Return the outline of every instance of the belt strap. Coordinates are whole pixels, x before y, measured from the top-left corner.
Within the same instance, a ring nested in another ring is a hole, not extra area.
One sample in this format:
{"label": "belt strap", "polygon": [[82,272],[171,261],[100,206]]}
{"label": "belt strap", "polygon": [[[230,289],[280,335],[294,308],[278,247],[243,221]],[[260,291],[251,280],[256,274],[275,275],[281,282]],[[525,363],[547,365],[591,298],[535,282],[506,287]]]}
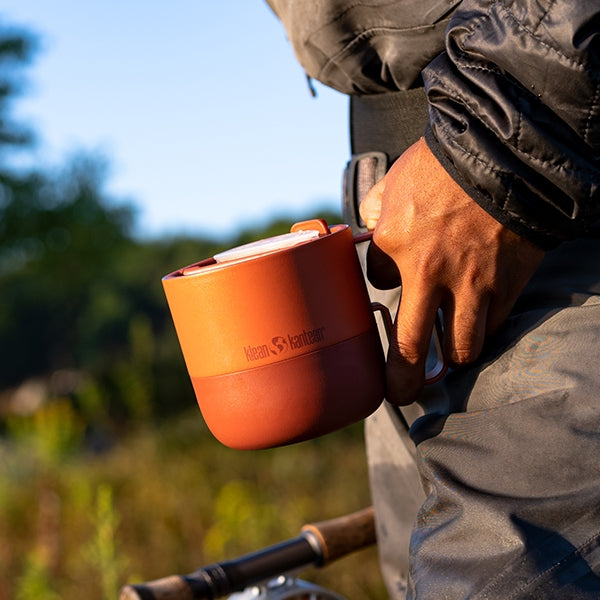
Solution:
{"label": "belt strap", "polygon": [[346,167],[344,174],[343,220],[350,225],[355,233],[365,232],[366,228],[359,214],[360,203],[368,191],[382,178],[393,161],[423,135],[427,122],[427,100],[423,87],[409,90],[381,94],[350,97],[350,131],[352,158]]}
{"label": "belt strap", "polygon": [[410,90],[393,92],[381,94],[360,96],[356,95],[350,97],[350,126],[351,148],[353,154],[360,154],[373,151],[386,153],[391,164],[411,145],[423,136],[428,119],[428,106],[424,88],[415,88]]}

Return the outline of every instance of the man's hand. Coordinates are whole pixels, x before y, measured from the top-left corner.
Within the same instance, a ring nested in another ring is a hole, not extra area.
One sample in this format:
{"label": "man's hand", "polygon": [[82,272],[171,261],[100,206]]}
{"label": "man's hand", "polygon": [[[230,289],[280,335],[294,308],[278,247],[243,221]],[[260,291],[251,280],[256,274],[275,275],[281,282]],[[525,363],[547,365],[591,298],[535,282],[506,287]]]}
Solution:
{"label": "man's hand", "polygon": [[395,404],[405,405],[415,400],[423,385],[426,358],[437,310],[442,309],[444,320],[444,355],[450,365],[463,365],[475,360],[481,351],[485,336],[497,329],[507,316],[520,293],[539,265],[544,255],[542,250],[504,227],[476,204],[448,174],[421,139],[407,150],[393,165],[387,174],[366,196],[360,207],[361,217],[374,232],[368,256],[368,275],[374,286],[386,289],[402,284],[401,300],[395,326],[395,338],[391,340],[387,366],[387,400]]}

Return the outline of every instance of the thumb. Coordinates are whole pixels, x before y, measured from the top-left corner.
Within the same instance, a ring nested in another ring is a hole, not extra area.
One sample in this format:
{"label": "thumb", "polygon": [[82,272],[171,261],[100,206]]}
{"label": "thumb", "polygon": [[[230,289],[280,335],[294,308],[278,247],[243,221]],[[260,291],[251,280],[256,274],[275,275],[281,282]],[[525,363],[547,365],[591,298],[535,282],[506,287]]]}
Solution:
{"label": "thumb", "polygon": [[382,202],[382,197],[385,186],[384,179],[381,179],[374,185],[361,202],[359,209],[360,216],[369,230],[373,230],[377,224],[381,214]]}

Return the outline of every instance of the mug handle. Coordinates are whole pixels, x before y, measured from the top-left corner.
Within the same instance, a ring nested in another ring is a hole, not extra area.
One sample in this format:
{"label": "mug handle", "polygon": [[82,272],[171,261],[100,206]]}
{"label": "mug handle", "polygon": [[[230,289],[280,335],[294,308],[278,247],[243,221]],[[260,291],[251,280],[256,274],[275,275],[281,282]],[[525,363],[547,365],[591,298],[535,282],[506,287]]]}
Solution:
{"label": "mug handle", "polygon": [[[424,385],[430,385],[442,379],[446,373],[448,369],[443,357],[443,353],[441,344],[442,330],[442,325],[438,314],[436,317],[433,335],[433,340],[435,344],[436,356],[436,363],[425,375]],[[393,321],[388,307],[378,302],[372,302],[371,305],[372,310],[381,314],[389,342],[393,334]]]}
{"label": "mug handle", "polygon": [[[447,366],[444,360],[441,343],[442,333],[442,327],[439,315],[436,315],[435,327],[433,335],[436,351],[436,355],[437,361],[433,368],[425,374],[425,385],[430,385],[438,381],[443,378],[447,371]],[[309,228],[318,230],[323,236],[331,232],[326,222],[322,219],[314,219],[294,224],[291,228],[291,233]],[[389,341],[393,334],[393,323],[389,309],[384,304],[373,302],[371,305],[373,311],[379,311],[383,319],[387,335]],[[353,236],[353,240],[355,245],[372,240],[373,231],[364,231]]]}
{"label": "mug handle", "polygon": [[[435,345],[437,362],[425,375],[425,385],[430,385],[442,379],[447,372],[448,368],[444,360],[441,342],[443,331],[442,324],[439,315],[437,313],[434,327],[433,338]],[[383,304],[376,302],[371,302],[372,311],[377,311],[381,314],[389,341],[393,334],[393,321],[389,309]],[[354,235],[354,241],[355,245],[372,240],[373,231],[365,231],[365,232]]]}

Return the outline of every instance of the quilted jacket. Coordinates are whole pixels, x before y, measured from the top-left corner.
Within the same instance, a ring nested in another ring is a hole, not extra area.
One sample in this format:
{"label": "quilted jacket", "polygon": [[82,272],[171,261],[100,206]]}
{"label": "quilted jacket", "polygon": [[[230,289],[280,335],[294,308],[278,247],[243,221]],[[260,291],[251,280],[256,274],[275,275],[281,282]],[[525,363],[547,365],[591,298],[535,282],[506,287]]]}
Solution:
{"label": "quilted jacket", "polygon": [[267,0],[282,21],[298,59],[309,76],[346,94],[370,95],[425,86],[429,105],[429,123],[424,133],[429,146],[454,179],[491,215],[514,231],[546,249],[579,236],[597,236],[600,219],[600,4],[598,0],[328,0]]}

